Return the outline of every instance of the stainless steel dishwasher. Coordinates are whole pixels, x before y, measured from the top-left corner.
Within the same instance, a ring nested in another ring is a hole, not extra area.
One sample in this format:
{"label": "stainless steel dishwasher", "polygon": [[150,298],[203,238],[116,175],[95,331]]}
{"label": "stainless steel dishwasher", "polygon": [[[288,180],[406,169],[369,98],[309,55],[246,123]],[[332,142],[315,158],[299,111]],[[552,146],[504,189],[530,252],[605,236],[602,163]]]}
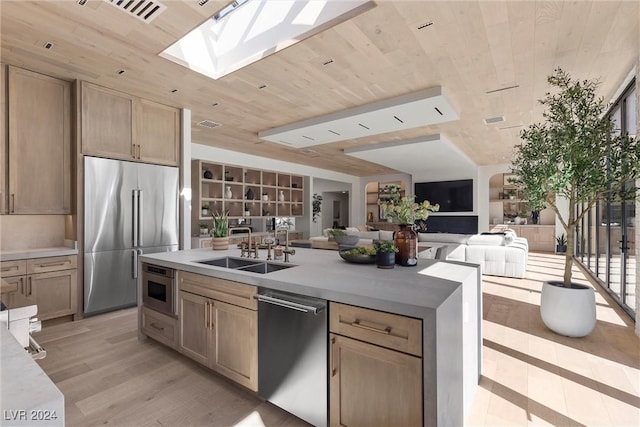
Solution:
{"label": "stainless steel dishwasher", "polygon": [[328,379],[327,366],[328,349],[327,338],[327,313],[325,300],[260,288],[257,296],[258,302],[258,393],[264,398],[276,405],[315,426],[326,426],[328,410],[327,395],[327,383]]}

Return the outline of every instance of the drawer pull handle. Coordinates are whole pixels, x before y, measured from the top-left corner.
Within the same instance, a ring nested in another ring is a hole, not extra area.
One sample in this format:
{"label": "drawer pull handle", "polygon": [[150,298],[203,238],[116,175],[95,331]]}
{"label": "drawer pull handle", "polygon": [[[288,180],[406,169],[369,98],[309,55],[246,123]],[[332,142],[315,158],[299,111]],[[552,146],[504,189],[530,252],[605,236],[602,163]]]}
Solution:
{"label": "drawer pull handle", "polygon": [[71,262],[68,260],[60,262],[54,262],[38,264],[38,267],[41,268],[57,266],[61,266],[67,264],[68,264]]}
{"label": "drawer pull handle", "polygon": [[337,363],[336,359],[337,357],[336,342],[336,338],[332,336],[331,341],[331,376],[334,377],[337,373]]}
{"label": "drawer pull handle", "polygon": [[155,329],[160,331],[164,331],[164,327],[160,327],[158,326],[154,323],[150,323],[150,327],[151,327]]}
{"label": "drawer pull handle", "polygon": [[355,321],[351,323],[351,326],[371,331],[381,333],[388,335],[390,334],[392,328],[389,326],[387,326],[383,328],[379,328],[372,326],[367,325],[362,323],[362,321],[358,319],[355,320]]}

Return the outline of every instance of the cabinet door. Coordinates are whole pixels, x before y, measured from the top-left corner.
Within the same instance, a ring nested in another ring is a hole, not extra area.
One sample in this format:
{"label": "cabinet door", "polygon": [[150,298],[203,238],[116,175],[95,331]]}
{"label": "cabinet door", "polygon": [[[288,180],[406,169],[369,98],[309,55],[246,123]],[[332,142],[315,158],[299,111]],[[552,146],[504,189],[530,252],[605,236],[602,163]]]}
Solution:
{"label": "cabinet door", "polygon": [[170,165],[179,165],[180,116],[178,109],[153,102],[145,100],[140,100],[136,112],[136,143],[139,149],[138,158],[146,162]]}
{"label": "cabinet door", "polygon": [[215,339],[212,346],[213,355],[211,362],[211,368],[253,391],[257,391],[257,312],[249,309],[243,308],[213,300],[214,314],[213,326]]}
{"label": "cabinet door", "polygon": [[402,353],[336,335],[330,334],[331,345],[330,356],[330,425],[335,426],[413,426],[422,425],[422,359]]}
{"label": "cabinet door", "polygon": [[27,276],[27,288],[30,294],[35,295],[36,302],[38,306],[38,316],[41,320],[45,320],[62,316],[74,314],[77,312],[77,269],[34,274]]}
{"label": "cabinet door", "polygon": [[82,153],[86,155],[94,155],[127,160],[135,159],[137,155],[137,148],[133,144],[133,97],[126,94],[83,82],[82,87]]}
{"label": "cabinet door", "polygon": [[12,277],[4,277],[1,279],[0,290],[0,299],[5,306],[9,308],[16,308],[36,304],[35,298],[32,294],[32,289],[27,288],[26,276],[16,276]]}
{"label": "cabinet door", "polygon": [[14,67],[9,67],[9,212],[19,214],[61,214],[70,213],[71,205],[71,112],[70,103],[71,83]]}
{"label": "cabinet door", "polygon": [[206,298],[186,292],[180,290],[179,297],[179,314],[180,328],[179,333],[180,339],[179,350],[180,352],[204,365],[209,365],[210,353],[210,332],[211,314],[210,301]]}

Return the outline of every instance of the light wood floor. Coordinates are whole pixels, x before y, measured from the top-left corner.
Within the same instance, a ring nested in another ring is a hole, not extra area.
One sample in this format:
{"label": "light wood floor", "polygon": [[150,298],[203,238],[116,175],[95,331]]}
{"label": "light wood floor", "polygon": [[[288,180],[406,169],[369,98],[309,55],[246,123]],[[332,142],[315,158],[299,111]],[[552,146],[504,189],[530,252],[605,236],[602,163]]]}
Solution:
{"label": "light wood floor", "polygon": [[[634,334],[632,321],[601,290],[597,295],[598,322],[593,333],[586,338],[572,339],[558,336],[545,328],[539,316],[541,280],[561,277],[563,259],[553,254],[531,253],[526,279],[512,279],[484,276],[484,364],[482,378],[467,421],[467,425],[486,426],[556,425],[561,426],[640,426],[640,339]],[[124,310],[71,323],[46,327],[36,338],[47,350],[48,356],[39,363],[65,395],[67,426],[125,425],[146,426],[287,426],[306,425],[300,420],[220,378],[186,358],[150,340],[143,342],[137,340],[135,310]],[[576,267],[575,281],[587,282]]]}

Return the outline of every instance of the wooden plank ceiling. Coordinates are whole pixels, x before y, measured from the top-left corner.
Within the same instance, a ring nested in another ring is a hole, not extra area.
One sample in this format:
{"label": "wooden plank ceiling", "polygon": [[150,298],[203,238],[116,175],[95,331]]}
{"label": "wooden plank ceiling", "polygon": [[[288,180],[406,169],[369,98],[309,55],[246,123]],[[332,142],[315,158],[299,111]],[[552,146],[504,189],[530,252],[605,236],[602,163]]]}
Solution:
{"label": "wooden plank ceiling", "polygon": [[[639,2],[635,1],[526,1],[379,1],[373,9],[217,80],[211,80],[156,55],[227,4],[227,0],[210,0],[201,7],[196,0],[182,1],[164,0],[167,9],[148,25],[99,0],[88,0],[84,6],[75,1],[0,1],[1,61],[61,78],[85,80],[170,105],[191,109],[193,142],[361,176],[395,172],[390,169],[342,154],[344,148],[441,133],[479,166],[507,163],[522,127],[540,119],[542,113],[536,101],[547,91],[546,76],[560,65],[577,78],[601,78],[601,96],[610,97],[639,58]],[[311,147],[314,153],[259,140],[256,134],[266,129],[439,85],[443,88],[462,119],[449,123]],[[224,125],[213,130],[196,124],[207,119]],[[483,118],[505,115],[505,122],[485,125]],[[47,40],[55,44],[50,51],[42,47]],[[422,29],[417,28],[428,22],[434,23]]]}

